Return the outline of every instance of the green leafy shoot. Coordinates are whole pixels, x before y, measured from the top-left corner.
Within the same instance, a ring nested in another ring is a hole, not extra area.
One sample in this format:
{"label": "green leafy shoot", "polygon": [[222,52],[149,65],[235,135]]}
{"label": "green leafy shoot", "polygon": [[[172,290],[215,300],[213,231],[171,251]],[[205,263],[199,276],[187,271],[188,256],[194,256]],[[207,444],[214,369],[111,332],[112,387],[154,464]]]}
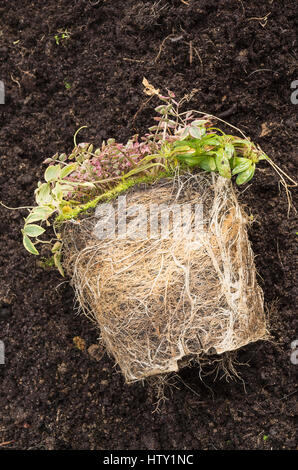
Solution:
{"label": "green leafy shoot", "polygon": [[56,44],[59,45],[65,41],[69,39],[70,39],[71,34],[67,29],[63,30],[61,29],[59,30],[58,30],[54,37]]}

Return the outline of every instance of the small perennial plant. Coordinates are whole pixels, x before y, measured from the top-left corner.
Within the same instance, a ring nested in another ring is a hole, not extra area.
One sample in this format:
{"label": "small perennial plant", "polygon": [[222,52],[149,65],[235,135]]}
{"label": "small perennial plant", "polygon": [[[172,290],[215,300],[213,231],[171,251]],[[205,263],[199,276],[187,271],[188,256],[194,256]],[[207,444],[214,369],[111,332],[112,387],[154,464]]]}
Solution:
{"label": "small perennial plant", "polygon": [[[55,265],[63,276],[61,253],[62,243],[61,236],[58,232],[59,224],[67,219],[74,219],[82,212],[96,205],[100,201],[115,197],[121,192],[138,183],[152,181],[164,176],[173,174],[179,165],[181,170],[191,167],[196,167],[208,172],[217,172],[225,178],[236,177],[236,184],[241,185],[248,182],[253,178],[258,161],[266,159],[272,164],[268,156],[248,139],[226,134],[218,128],[211,125],[212,117],[203,113],[199,120],[195,115],[197,111],[189,111],[185,113],[179,113],[179,104],[175,99],[175,95],[169,91],[165,97],[144,78],[145,93],[151,97],[157,96],[163,103],[154,109],[159,115],[153,119],[157,122],[145,136],[139,139],[138,135],[133,136],[126,144],[118,143],[113,139],[103,142],[100,148],[94,149],[93,145],[85,143],[76,144],[77,131],[74,137],[74,149],[68,156],[64,153],[45,160],[47,167],[44,174],[44,182],[39,182],[35,192],[36,206],[31,209],[22,230],[24,247],[31,253],[36,255],[40,254],[35,246],[39,243],[50,243]],[[45,231],[44,225],[52,225],[56,239],[49,241],[44,241],[39,238]]]}

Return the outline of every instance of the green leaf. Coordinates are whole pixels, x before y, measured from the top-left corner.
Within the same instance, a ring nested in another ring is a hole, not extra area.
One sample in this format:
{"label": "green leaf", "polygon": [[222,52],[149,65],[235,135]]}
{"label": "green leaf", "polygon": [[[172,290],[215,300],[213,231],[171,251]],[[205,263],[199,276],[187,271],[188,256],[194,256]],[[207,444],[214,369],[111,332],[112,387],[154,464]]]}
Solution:
{"label": "green leaf", "polygon": [[234,168],[239,164],[241,164],[243,162],[243,158],[245,158],[245,160],[249,160],[244,157],[240,157],[234,156],[232,160],[231,161],[231,167]]}
{"label": "green leaf", "polygon": [[52,198],[51,199],[50,192],[50,183],[44,183],[39,186],[39,188],[35,191],[36,195],[36,201],[38,205],[42,205],[50,202]]}
{"label": "green leaf", "polygon": [[157,107],[156,106],[155,111],[158,112],[160,114],[166,114],[166,110],[167,112],[166,107],[167,109],[166,105],[161,105]]}
{"label": "green leaf", "polygon": [[230,179],[231,177],[231,172],[230,165],[229,161],[224,152],[223,149],[220,149],[217,154],[215,158],[216,166],[218,170],[220,175],[226,178]]}
{"label": "green leaf", "polygon": [[220,138],[212,137],[207,138],[209,139],[202,139],[202,141],[201,141],[204,146],[215,146],[220,144]]}
{"label": "green leaf", "polygon": [[250,168],[238,174],[237,178],[236,179],[236,183],[239,185],[246,183],[250,181],[254,175],[256,165],[254,164],[252,164]]}
{"label": "green leaf", "polygon": [[237,160],[238,161],[236,166],[234,167],[232,171],[232,175],[235,175],[242,172],[247,170],[251,167],[252,163],[253,162],[249,159],[243,158],[238,157]]}
{"label": "green leaf", "polygon": [[67,184],[63,184],[62,186],[61,184],[61,189],[63,192],[63,194],[70,192],[72,192],[74,189],[75,188],[71,185]]}
{"label": "green leaf", "polygon": [[67,155],[65,153],[61,153],[63,154],[60,154],[58,158],[60,160],[58,161],[65,162],[67,159]]}
{"label": "green leaf", "polygon": [[64,178],[70,174],[77,169],[77,163],[72,163],[62,168],[60,175],[60,178]]}
{"label": "green leaf", "polygon": [[225,153],[228,159],[230,160],[233,156],[235,150],[233,144],[232,145],[229,141],[227,144],[226,142],[225,149]]}
{"label": "green leaf", "polygon": [[173,143],[173,145],[174,149],[178,148],[179,149],[180,147],[184,147],[189,148],[189,147],[188,143],[184,140],[178,140]]}
{"label": "green leaf", "polygon": [[53,246],[51,251],[53,252],[51,253],[61,252],[62,243],[59,241],[57,241]]}
{"label": "green leaf", "polygon": [[197,160],[198,162],[197,157],[190,155],[192,154],[187,153],[186,154],[182,154],[176,155],[176,158],[180,161],[186,162],[184,161],[189,160],[193,159],[191,158],[196,158],[196,162]]}
{"label": "green leaf", "polygon": [[25,220],[25,222],[26,224],[46,219],[52,214],[53,210],[47,207],[37,207],[33,209],[33,210],[27,217]]}
{"label": "green leaf", "polygon": [[45,217],[40,214],[36,213],[34,213],[30,214],[25,220],[25,223],[28,224],[33,222],[40,221],[45,219]]}
{"label": "green leaf", "polygon": [[245,139],[239,139],[237,138],[233,140],[233,144],[240,145],[251,146],[252,144],[249,140]]}
{"label": "green leaf", "polygon": [[221,137],[219,138],[223,137],[226,137],[226,134],[220,129],[216,127],[209,127],[209,130],[214,130],[220,133],[222,135],[217,137]]}
{"label": "green leaf", "polygon": [[187,158],[190,158],[195,156],[192,152],[189,152],[185,153],[181,153],[180,155],[180,153],[174,156],[179,160],[183,160]]}
{"label": "green leaf", "polygon": [[200,120],[195,120],[191,122],[191,126],[201,127],[208,123],[208,120],[203,120],[204,119]]}
{"label": "green leaf", "polygon": [[189,132],[191,136],[197,139],[201,139],[201,138],[205,132],[204,133],[205,129],[204,130],[198,127],[191,125],[189,129]]}
{"label": "green leaf", "polygon": [[61,168],[60,164],[56,165],[52,165],[47,168],[45,172],[44,177],[47,182],[55,180],[59,178],[61,170]]}
{"label": "green leaf", "polygon": [[191,155],[195,153],[197,151],[188,145],[185,145],[185,142],[184,145],[177,146],[174,150],[174,153],[177,154],[186,154]]}
{"label": "green leaf", "polygon": [[57,252],[56,252],[53,257],[54,259],[54,263],[58,270],[60,274],[64,277],[64,271],[62,267],[61,260],[61,253]]}
{"label": "green leaf", "polygon": [[52,190],[52,194],[55,196],[56,200],[61,201],[62,201],[63,197],[63,192],[61,188],[61,186],[59,182],[57,182]]}
{"label": "green leaf", "polygon": [[214,157],[208,156],[206,156],[201,159],[200,158],[199,166],[206,171],[210,172],[211,171],[215,171],[216,169],[216,165]]}
{"label": "green leaf", "polygon": [[44,205],[46,206],[38,206],[33,209],[33,211],[39,214],[41,214],[48,217],[48,216],[52,214],[53,210],[49,205]]}
{"label": "green leaf", "polygon": [[184,129],[179,132],[180,139],[183,140],[187,138],[189,136],[190,132],[190,126],[186,126]]}
{"label": "green leaf", "polygon": [[36,255],[40,254],[39,253],[32,242],[31,241],[27,235],[23,233],[23,243],[26,250],[30,253]]}
{"label": "green leaf", "polygon": [[40,225],[30,224],[26,224],[23,229],[25,234],[28,236],[33,237],[37,237],[46,231],[45,230],[45,229],[39,226]]}
{"label": "green leaf", "polygon": [[198,165],[199,163],[199,159],[197,157],[193,157],[185,156],[187,157],[182,160],[187,164],[187,165],[192,167]]}

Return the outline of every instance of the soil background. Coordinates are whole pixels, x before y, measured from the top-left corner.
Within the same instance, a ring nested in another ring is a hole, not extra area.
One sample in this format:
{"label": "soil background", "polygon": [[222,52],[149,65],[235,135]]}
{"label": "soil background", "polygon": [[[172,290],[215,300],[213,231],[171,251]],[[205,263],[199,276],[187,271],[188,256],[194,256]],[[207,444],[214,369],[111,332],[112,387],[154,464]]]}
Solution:
{"label": "soil background", "polygon": [[[119,141],[126,141],[132,134],[145,132],[154,114],[151,105],[142,107],[147,98],[143,93],[142,80],[144,76],[156,87],[172,89],[178,98],[193,93],[188,107],[219,115],[240,128],[265,150],[282,168],[293,176],[297,175],[297,106],[291,103],[291,82],[297,79],[297,1],[193,0],[185,1],[53,0],[41,1],[17,0],[13,2],[0,1],[0,78],[5,84],[5,104],[0,106],[0,200],[12,208],[33,204],[33,191],[44,170],[43,160],[57,152],[72,151],[74,132],[83,124],[89,127],[81,131],[79,140],[99,145],[103,139],[114,137]],[[284,192],[279,192],[278,179],[267,165],[262,165],[251,184],[241,189],[240,197],[256,219],[250,234],[261,284],[270,312],[272,341],[249,345],[238,352],[240,380],[227,382],[224,377],[209,374],[201,382],[197,368],[181,370],[174,385],[166,390],[167,399],[159,413],[153,413],[156,394],[147,384],[126,385],[112,359],[92,345],[97,344],[98,332],[90,322],[76,313],[72,288],[54,271],[44,271],[23,248],[20,230],[27,211],[11,211],[1,208],[0,241],[0,339],[5,342],[6,362],[0,368],[0,449],[297,449],[294,420],[297,415],[297,366],[290,362],[291,342],[298,338],[295,302],[297,295],[297,224],[293,211],[287,219],[287,202]],[[82,343],[76,337],[85,341],[85,349],[78,348]]]}

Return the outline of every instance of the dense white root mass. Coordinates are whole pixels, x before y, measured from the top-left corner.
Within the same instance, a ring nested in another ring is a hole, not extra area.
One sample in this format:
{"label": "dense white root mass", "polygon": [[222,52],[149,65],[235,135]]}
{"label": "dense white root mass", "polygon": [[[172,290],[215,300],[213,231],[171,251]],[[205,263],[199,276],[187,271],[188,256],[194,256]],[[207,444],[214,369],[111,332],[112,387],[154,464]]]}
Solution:
{"label": "dense white root mass", "polygon": [[[248,219],[238,202],[230,181],[215,174],[198,173],[179,176],[129,190],[126,195],[126,215],[128,219],[134,211],[139,213],[138,224],[130,219],[125,236],[108,237],[99,239],[96,231],[100,218],[94,216],[67,223],[63,237],[65,241],[64,265],[71,278],[81,309],[99,324],[102,341],[121,369],[127,382],[134,382],[153,375],[169,373],[177,370],[190,359],[198,360],[207,354],[220,354],[237,349],[249,343],[266,338],[267,334],[263,302],[263,293],[256,280],[254,257],[247,234]],[[191,229],[190,233],[177,235],[177,218],[170,216],[167,236],[153,236],[148,223],[144,232],[145,213],[149,214],[153,204],[162,205],[158,220],[161,226],[165,222],[164,215],[169,207],[182,209],[181,214],[188,214],[184,221]],[[119,208],[119,197],[111,202],[116,225],[123,218],[123,207]],[[111,222],[105,218],[106,227],[111,227]],[[138,235],[142,226],[142,237]]]}

